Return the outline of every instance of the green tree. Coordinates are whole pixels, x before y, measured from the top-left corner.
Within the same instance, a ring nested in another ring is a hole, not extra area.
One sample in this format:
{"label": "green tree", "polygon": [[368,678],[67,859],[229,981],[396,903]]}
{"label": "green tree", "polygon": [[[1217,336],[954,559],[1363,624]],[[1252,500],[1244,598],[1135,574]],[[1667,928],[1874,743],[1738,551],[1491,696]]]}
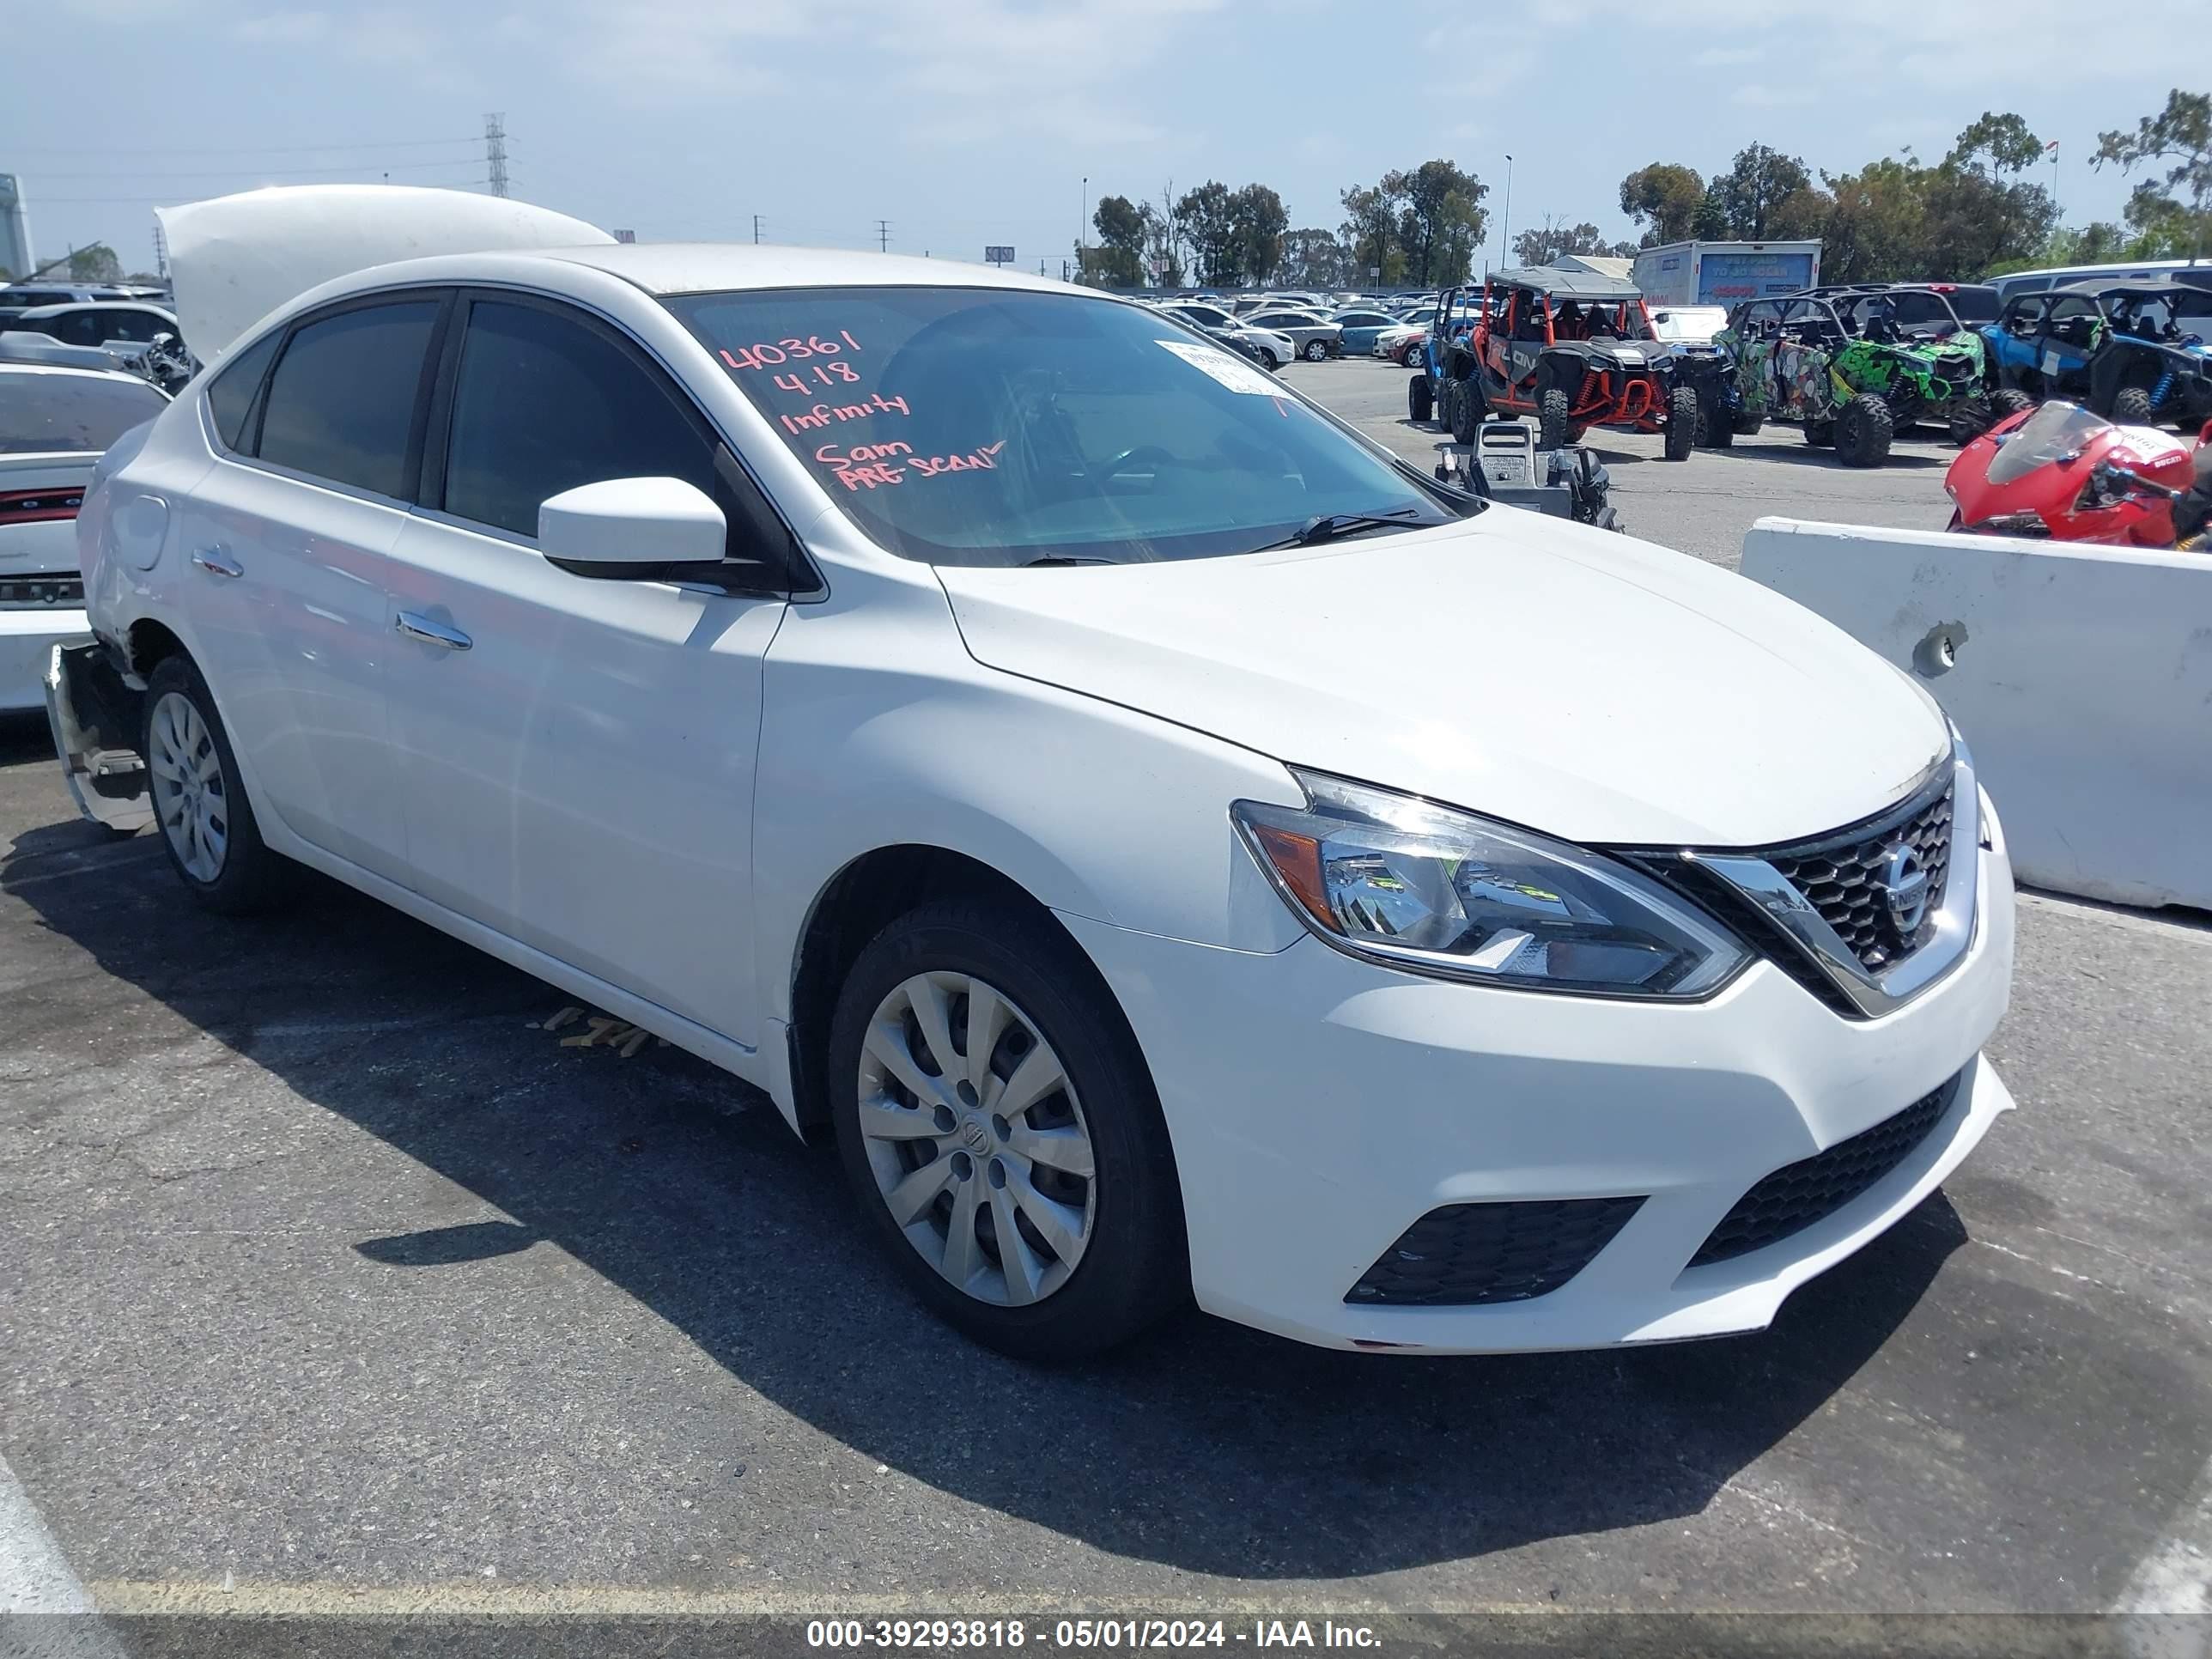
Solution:
{"label": "green tree", "polygon": [[1333,232],[1320,228],[1301,228],[1285,232],[1279,276],[1288,286],[1329,289],[1341,288],[1355,281],[1347,254]]}
{"label": "green tree", "polygon": [[1464,279],[1474,248],[1483,240],[1488,212],[1480,204],[1489,191],[1479,178],[1444,159],[1428,161],[1411,171],[1387,173],[1379,188],[1398,207],[1398,239],[1405,251],[1408,276],[1419,283],[1447,285]]}
{"label": "green tree", "polygon": [[1091,221],[1099,238],[1097,269],[1101,281],[1107,285],[1132,288],[1142,285],[1146,225],[1141,210],[1125,197],[1117,195],[1101,198]]}
{"label": "green tree", "polygon": [[1547,216],[1542,228],[1522,232],[1512,239],[1516,262],[1524,266],[1547,265],[1567,255],[1626,258],[1637,252],[1633,243],[1607,243],[1594,223],[1584,222],[1561,227],[1553,216]]}
{"label": "green tree", "polygon": [[72,251],[67,257],[70,277],[73,282],[93,283],[109,283],[121,282],[124,269],[115,252],[103,242],[96,242]]}
{"label": "green tree", "polygon": [[1241,245],[1240,263],[1245,277],[1255,285],[1264,285],[1273,278],[1282,264],[1288,216],[1279,195],[1273,189],[1254,182],[1234,193],[1231,208]]}
{"label": "green tree", "polygon": [[1724,234],[1741,240],[1764,241],[1771,234],[1771,219],[1777,205],[1812,182],[1802,160],[1785,155],[1762,143],[1755,143],[1737,153],[1728,173],[1713,179],[1707,193],[1725,227]]}
{"label": "green tree", "polygon": [[2142,117],[2135,131],[2118,130],[2101,133],[2092,166],[2116,163],[2127,173],[2140,166],[2154,170],[2164,162],[2162,176],[2142,181],[2131,195],[2125,213],[2130,226],[2178,245],[2185,241],[2191,259],[2202,256],[2212,223],[2212,95],[2172,89],[2166,106],[2155,117]]}
{"label": "green tree", "polygon": [[2042,159],[2045,146],[2019,115],[1985,113],[1960,134],[1954,148],[1936,167],[1925,170],[1919,181],[1923,202],[1923,246],[1917,274],[1944,280],[1978,277],[1994,265],[2031,254],[2045,243],[2057,222],[2057,208],[2047,188],[2019,176]]}
{"label": "green tree", "polygon": [[1400,203],[1387,191],[1388,175],[1383,185],[1350,187],[1340,193],[1346,217],[1338,235],[1348,252],[1357,282],[1379,281],[1389,286],[1405,281],[1407,261],[1399,214]]}
{"label": "green tree", "polygon": [[1621,181],[1619,198],[1620,210],[1646,228],[1641,243],[1647,247],[1690,240],[1696,233],[1697,219],[1705,198],[1705,184],[1700,174],[1688,167],[1674,163],[1653,163],[1627,175]]}
{"label": "green tree", "polygon": [[1176,213],[1186,229],[1194,256],[1194,264],[1197,280],[1206,286],[1235,286],[1243,281],[1243,247],[1236,216],[1233,195],[1229,187],[1212,179],[1187,191],[1176,204]]}

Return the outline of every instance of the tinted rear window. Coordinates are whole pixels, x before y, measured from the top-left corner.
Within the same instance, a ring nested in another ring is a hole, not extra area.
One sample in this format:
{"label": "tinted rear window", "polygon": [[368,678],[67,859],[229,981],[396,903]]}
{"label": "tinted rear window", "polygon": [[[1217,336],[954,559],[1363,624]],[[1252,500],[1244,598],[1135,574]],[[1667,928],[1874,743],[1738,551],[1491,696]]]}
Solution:
{"label": "tinted rear window", "polygon": [[293,334],[270,379],[258,452],[261,459],[309,475],[394,497],[402,497],[410,487],[408,459],[410,434],[427,349],[440,303],[425,299],[354,309],[308,324]]}
{"label": "tinted rear window", "polygon": [[0,453],[105,451],[124,433],[158,414],[168,400],[150,385],[69,374],[0,374]]}
{"label": "tinted rear window", "polygon": [[212,380],[206,397],[221,441],[233,450],[242,449],[245,423],[253,399],[282,337],[280,330],[267,336],[223,365]]}

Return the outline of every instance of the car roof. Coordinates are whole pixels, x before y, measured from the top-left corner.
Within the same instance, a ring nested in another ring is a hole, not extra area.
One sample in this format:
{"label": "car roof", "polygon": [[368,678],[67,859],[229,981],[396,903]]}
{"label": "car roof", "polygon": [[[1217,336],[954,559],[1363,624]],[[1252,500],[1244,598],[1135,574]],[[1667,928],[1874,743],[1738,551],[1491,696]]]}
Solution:
{"label": "car roof", "polygon": [[575,248],[501,251],[491,258],[544,258],[605,270],[655,295],[754,289],[886,285],[979,287],[1097,294],[1060,281],[989,265],[876,252],[746,244],[703,243],[596,244]]}
{"label": "car roof", "polygon": [[21,374],[63,377],[122,383],[150,390],[166,398],[161,388],[142,376],[124,370],[73,367],[0,358],[0,374]]}
{"label": "car roof", "polygon": [[166,316],[173,316],[167,308],[150,301],[129,299],[125,300],[79,301],[53,303],[25,308],[18,313],[18,320],[43,319],[82,311],[106,311],[125,309],[155,312]]}
{"label": "car roof", "polygon": [[1640,290],[1633,283],[1593,273],[1549,267],[1502,269],[1493,273],[1490,280],[1499,284],[1532,289],[1550,295],[1574,298],[1624,299],[1640,297]]}
{"label": "car roof", "polygon": [[2044,291],[2051,295],[2070,295],[2103,297],[2122,295],[2160,296],[2181,291],[2201,295],[2205,289],[2199,284],[2181,282],[2149,279],[2114,280],[2109,279],[2087,279]]}

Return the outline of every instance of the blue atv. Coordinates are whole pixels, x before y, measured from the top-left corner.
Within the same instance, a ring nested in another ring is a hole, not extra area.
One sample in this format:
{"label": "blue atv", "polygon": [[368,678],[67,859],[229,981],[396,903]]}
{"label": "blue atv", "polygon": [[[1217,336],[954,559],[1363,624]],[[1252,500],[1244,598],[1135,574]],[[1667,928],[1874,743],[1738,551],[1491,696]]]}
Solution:
{"label": "blue atv", "polygon": [[2200,424],[2212,414],[2212,289],[2187,282],[2098,280],[2051,291],[2015,295],[1996,321],[1982,329],[1992,368],[1991,415],[1997,419],[2044,398],[2062,398],[2082,403],[2106,417],[2130,424]]}

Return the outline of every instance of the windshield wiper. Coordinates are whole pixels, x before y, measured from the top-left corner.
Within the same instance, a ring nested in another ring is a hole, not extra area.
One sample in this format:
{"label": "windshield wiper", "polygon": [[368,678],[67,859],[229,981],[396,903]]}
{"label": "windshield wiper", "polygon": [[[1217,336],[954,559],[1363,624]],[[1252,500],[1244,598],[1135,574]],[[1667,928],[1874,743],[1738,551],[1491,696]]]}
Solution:
{"label": "windshield wiper", "polygon": [[[1425,527],[1398,514],[1341,513],[1317,515],[1306,521],[1297,532],[1285,538],[1250,550],[1258,551],[1291,546],[1307,546],[1326,542],[1350,531],[1376,527],[1406,529]],[[1418,508],[1400,509],[1401,514]]]}
{"label": "windshield wiper", "polygon": [[1072,556],[1042,556],[1023,562],[1021,568],[1042,568],[1113,564],[1123,562],[1103,557]]}

